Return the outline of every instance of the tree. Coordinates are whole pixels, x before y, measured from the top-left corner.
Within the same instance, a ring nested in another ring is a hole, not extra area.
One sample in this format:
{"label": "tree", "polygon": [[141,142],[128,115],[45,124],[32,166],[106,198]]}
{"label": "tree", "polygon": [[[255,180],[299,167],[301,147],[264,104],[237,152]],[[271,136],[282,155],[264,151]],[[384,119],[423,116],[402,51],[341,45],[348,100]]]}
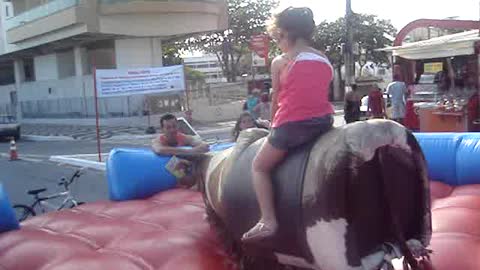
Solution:
{"label": "tree", "polygon": [[[392,41],[385,37],[384,34],[395,36],[396,30],[389,20],[383,20],[374,15],[362,14],[353,14],[353,31],[354,41],[358,43],[362,49],[366,49],[366,60],[379,64],[388,62],[387,53],[374,50],[392,45]],[[346,35],[345,18],[340,18],[333,22],[329,22],[323,21],[316,27],[316,31],[314,37],[314,47],[324,51],[337,69],[340,69],[344,62],[341,49],[346,40]],[[358,55],[356,59],[358,62]]]}
{"label": "tree", "polygon": [[353,19],[354,31],[354,40],[358,42],[361,48],[366,49],[367,57],[367,61],[371,61],[377,64],[386,63],[388,62],[388,57],[386,52],[377,51],[375,50],[393,45],[394,42],[385,37],[385,33],[391,36],[396,36],[397,31],[390,21],[388,20],[381,19],[374,15],[360,14],[355,14]]}
{"label": "tree", "polygon": [[346,35],[345,20],[342,18],[332,22],[328,22],[324,21],[317,25],[316,30],[314,36],[314,47],[325,52],[325,53],[333,64],[336,66],[341,66],[343,62],[342,50],[341,49],[346,40]]}
{"label": "tree", "polygon": [[201,83],[205,82],[206,75],[202,72],[197,70],[191,69],[193,68],[186,67],[185,70],[186,74],[185,75],[187,80],[191,81],[195,83]]}
{"label": "tree", "polygon": [[267,20],[271,15],[271,10],[278,5],[278,0],[228,0],[229,28],[224,31],[220,31],[207,35],[201,35],[187,39],[185,43],[188,49],[196,49],[208,53],[216,54],[221,65],[224,74],[230,82],[236,81],[236,79],[239,74],[239,68],[240,58],[250,52],[249,47],[249,41],[252,35],[265,32],[265,24]]}
{"label": "tree", "polygon": [[182,64],[182,58],[180,57],[180,53],[181,43],[180,45],[178,41],[170,41],[163,44],[162,43],[163,57],[163,66],[167,66],[178,65]]}

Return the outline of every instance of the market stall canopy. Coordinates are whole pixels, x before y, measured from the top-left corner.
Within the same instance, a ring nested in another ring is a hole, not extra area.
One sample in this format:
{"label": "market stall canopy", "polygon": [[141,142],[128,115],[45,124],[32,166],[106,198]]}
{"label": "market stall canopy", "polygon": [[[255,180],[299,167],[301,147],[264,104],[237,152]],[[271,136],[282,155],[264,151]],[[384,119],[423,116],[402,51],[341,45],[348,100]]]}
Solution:
{"label": "market stall canopy", "polygon": [[392,52],[394,56],[398,56],[407,59],[414,60],[425,59],[442,58],[463,55],[471,55],[475,53],[475,42],[480,40],[479,31],[477,30],[473,30],[455,34],[438,37],[423,41],[405,44],[404,46],[390,47],[377,50],[380,51]]}

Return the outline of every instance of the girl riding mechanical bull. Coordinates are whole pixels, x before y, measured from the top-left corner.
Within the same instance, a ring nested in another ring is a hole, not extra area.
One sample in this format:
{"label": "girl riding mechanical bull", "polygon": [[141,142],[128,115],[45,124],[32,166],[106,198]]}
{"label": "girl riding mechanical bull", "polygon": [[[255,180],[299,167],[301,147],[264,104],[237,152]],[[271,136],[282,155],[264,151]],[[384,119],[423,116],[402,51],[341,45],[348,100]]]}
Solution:
{"label": "girl riding mechanical bull", "polygon": [[309,8],[289,8],[274,16],[269,32],[284,53],[271,63],[273,90],[272,111],[273,119],[271,131],[259,129],[250,129],[241,132],[235,147],[208,156],[200,160],[198,169],[209,217],[238,254],[255,258],[268,258],[281,264],[315,269],[332,270],[356,269],[360,270],[393,269],[392,259],[403,257],[404,269],[430,269],[429,252],[425,247],[429,244],[431,233],[430,202],[425,160],[420,148],[413,135],[401,125],[388,120],[373,120],[332,128],[334,108],[328,101],[328,89],[333,76],[333,69],[325,54],[310,47],[315,25],[312,12]]}

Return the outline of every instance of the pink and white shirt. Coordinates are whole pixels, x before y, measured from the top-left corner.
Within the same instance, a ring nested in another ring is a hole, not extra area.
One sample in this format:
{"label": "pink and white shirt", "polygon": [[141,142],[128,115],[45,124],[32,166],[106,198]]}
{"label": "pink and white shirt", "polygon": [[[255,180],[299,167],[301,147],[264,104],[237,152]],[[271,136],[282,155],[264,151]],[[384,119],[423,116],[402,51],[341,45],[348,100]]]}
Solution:
{"label": "pink and white shirt", "polygon": [[334,113],[333,105],[328,101],[328,95],[331,82],[333,78],[333,68],[328,59],[315,53],[304,52],[297,55],[296,59],[292,61],[281,71],[280,78],[280,90],[278,96],[278,109],[273,119],[272,128],[278,127],[288,122],[299,121],[325,116]]}

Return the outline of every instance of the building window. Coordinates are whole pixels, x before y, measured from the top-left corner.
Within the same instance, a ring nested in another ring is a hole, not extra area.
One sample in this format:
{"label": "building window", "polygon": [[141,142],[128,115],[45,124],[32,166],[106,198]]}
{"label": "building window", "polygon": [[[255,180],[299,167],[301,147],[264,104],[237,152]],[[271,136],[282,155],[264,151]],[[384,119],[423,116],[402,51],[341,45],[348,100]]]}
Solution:
{"label": "building window", "polygon": [[13,62],[9,62],[11,61],[7,62],[1,62],[0,65],[0,85],[5,85],[14,84],[15,82],[14,71],[14,67]]}
{"label": "building window", "polygon": [[66,51],[60,52],[57,53],[57,63],[59,78],[65,78],[73,76],[75,76],[76,72],[75,71],[75,62],[74,51],[71,49]]}
{"label": "building window", "polygon": [[9,7],[7,6],[5,6],[5,17],[8,18],[10,17],[9,12]]}
{"label": "building window", "polygon": [[29,59],[24,59],[24,65],[25,81],[35,81],[34,63],[33,58],[27,58]]}

